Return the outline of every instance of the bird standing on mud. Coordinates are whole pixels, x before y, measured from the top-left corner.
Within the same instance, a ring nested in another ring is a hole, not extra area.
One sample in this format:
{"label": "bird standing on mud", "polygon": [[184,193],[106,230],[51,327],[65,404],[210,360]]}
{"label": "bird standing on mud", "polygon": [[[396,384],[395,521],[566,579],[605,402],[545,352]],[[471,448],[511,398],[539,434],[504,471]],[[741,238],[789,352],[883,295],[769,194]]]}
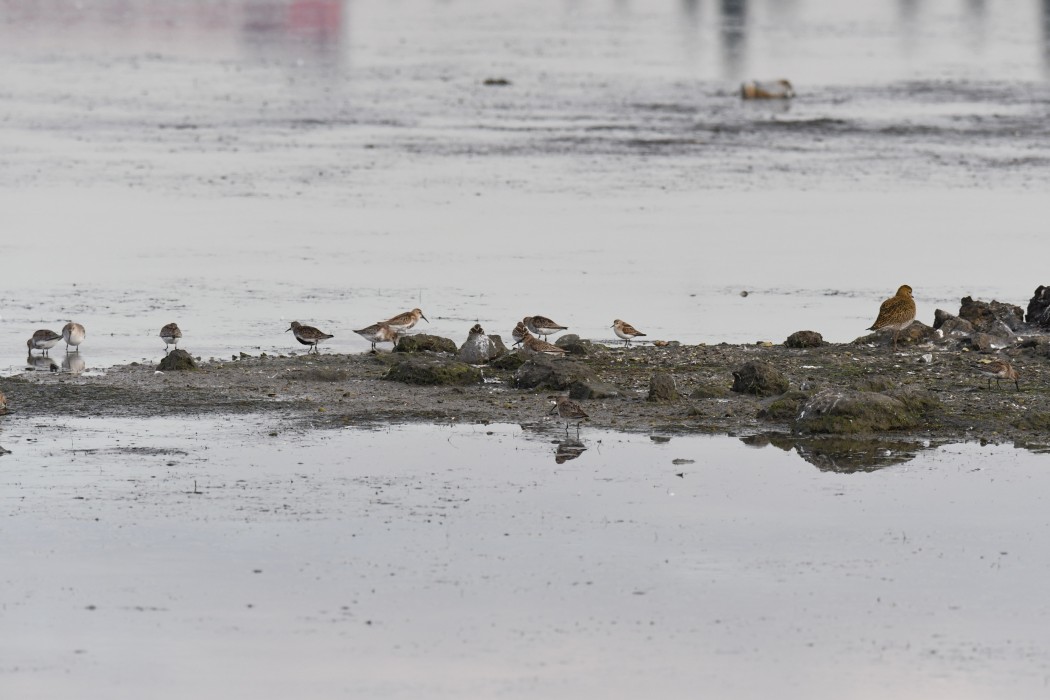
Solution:
{"label": "bird standing on mud", "polygon": [[881,305],[877,319],[868,330],[877,331],[884,329],[894,329],[893,348],[896,351],[899,332],[908,326],[914,321],[916,314],[916,307],[912,294],[912,288],[908,285],[901,285],[895,296],[884,301]]}
{"label": "bird standing on mud", "polygon": [[988,379],[989,389],[993,378],[996,382],[997,389],[1001,389],[1000,380],[1013,381],[1017,390],[1020,391],[1019,382],[1019,373],[1008,361],[999,359],[976,367],[977,372],[984,376]]}
{"label": "bird standing on mud", "polygon": [[560,417],[566,421],[566,431],[567,433],[570,421],[577,421],[577,434],[582,421],[589,418],[588,414],[583,410],[580,404],[570,399],[566,396],[561,396],[552,401],[553,406],[550,412],[552,414],[557,412]]}
{"label": "bird standing on mud", "polygon": [[303,325],[296,321],[292,321],[290,327],[285,332],[292,331],[297,341],[305,345],[312,346],[308,353],[311,351],[318,352],[317,345],[322,342],[335,336],[324,333],[315,327]]}
{"label": "bird standing on mud", "polygon": [[629,324],[619,319],[615,319],[612,326],[614,332],[620,339],[624,340],[625,347],[629,345],[634,338],[647,336],[646,334],[639,331]]}

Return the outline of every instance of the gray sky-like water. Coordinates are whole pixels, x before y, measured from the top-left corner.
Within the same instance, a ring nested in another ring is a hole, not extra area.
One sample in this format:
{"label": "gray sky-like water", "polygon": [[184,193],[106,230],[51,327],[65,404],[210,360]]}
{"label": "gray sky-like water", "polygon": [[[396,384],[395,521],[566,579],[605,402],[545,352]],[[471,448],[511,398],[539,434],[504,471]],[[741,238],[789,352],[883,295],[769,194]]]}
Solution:
{"label": "gray sky-like water", "polygon": [[789,450],[750,447],[733,438],[675,437],[668,442],[583,429],[579,457],[558,464],[560,427],[524,432],[516,426],[418,426],[299,434],[257,419],[100,421],[83,418],[46,429],[12,415],[3,424],[0,440],[13,453],[0,458],[6,516],[0,526],[6,551],[0,689],[13,697],[53,697],[98,690],[108,697],[287,697],[289,691],[314,697],[582,697],[693,696],[699,690],[730,697],[1036,698],[1050,676],[1048,608],[1040,602],[1050,563],[1045,551],[1047,457],[1004,446],[916,446],[910,460],[871,472],[824,472]]}
{"label": "gray sky-like water", "polygon": [[[921,321],[967,294],[1025,305],[1041,279],[1050,164],[1045,7],[1035,2],[909,2],[860,7],[799,2],[326,3],[3,3],[0,152],[0,207],[4,211],[0,295],[0,372],[17,372],[31,331],[75,319],[89,328],[83,351],[91,368],[158,356],[160,326],[179,321],[193,354],[222,357],[240,351],[294,349],[282,333],[294,319],[336,334],[331,346],[345,352],[368,348],[350,331],[417,305],[435,322],[427,329],[461,340],[475,321],[504,336],[525,314],[547,314],[585,336],[612,340],[611,319],[623,318],[656,338],[698,342],[776,340],[805,327],[840,342],[862,334],[882,301],[904,282],[915,287]],[[741,103],[735,92],[742,78],[792,78],[800,95],[791,105]],[[511,81],[501,88],[482,85],[493,76]]]}

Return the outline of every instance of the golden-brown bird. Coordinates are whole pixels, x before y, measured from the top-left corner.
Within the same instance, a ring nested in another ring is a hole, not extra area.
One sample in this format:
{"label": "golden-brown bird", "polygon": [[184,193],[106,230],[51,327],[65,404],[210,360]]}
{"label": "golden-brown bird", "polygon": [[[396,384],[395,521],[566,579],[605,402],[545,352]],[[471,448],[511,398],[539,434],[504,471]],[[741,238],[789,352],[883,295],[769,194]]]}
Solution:
{"label": "golden-brown bird", "polygon": [[901,285],[897,291],[896,295],[882,303],[877,319],[868,330],[876,331],[884,329],[894,329],[893,348],[896,351],[899,332],[908,326],[914,321],[916,314],[916,307],[912,294],[912,288],[908,285]]}

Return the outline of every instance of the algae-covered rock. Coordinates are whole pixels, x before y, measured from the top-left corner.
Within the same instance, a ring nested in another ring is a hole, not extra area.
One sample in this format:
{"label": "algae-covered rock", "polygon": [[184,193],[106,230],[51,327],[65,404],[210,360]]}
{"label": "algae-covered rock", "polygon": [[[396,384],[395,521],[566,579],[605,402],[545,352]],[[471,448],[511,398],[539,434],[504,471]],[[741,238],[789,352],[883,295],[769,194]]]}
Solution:
{"label": "algae-covered rock", "polygon": [[443,358],[423,357],[408,357],[391,366],[382,379],[416,385],[441,386],[463,386],[482,383],[483,377],[481,370],[468,364]]}
{"label": "algae-covered rock", "polygon": [[503,354],[498,357],[489,363],[489,366],[496,369],[511,371],[516,371],[530,359],[521,351],[516,351]]}
{"label": "algae-covered rock", "polygon": [[725,398],[730,395],[730,390],[725,384],[715,383],[706,383],[696,386],[689,395],[689,398],[696,400],[718,398]]}
{"label": "algae-covered rock", "polygon": [[407,335],[400,337],[395,348],[396,352],[412,353],[425,351],[446,353],[453,354],[457,353],[457,346],[452,340],[434,335],[424,334],[417,334],[413,335]]}
{"label": "algae-covered rock", "polygon": [[908,406],[903,400],[880,393],[837,389],[830,389],[819,392],[803,403],[793,425],[794,430],[816,433],[848,434],[909,429],[917,427],[920,422],[920,412]]}
{"label": "algae-covered rock", "polygon": [[161,371],[173,371],[194,370],[198,369],[197,365],[193,357],[186,351],[181,349],[177,349],[167,354],[159,363],[158,368]]}
{"label": "algae-covered rock", "polygon": [[819,347],[825,344],[822,335],[818,332],[806,330],[802,330],[791,334],[785,341],[784,346],[790,348],[812,348]]}
{"label": "algae-covered rock", "polygon": [[[916,345],[932,341],[937,337],[936,330],[919,321],[914,321],[907,327],[899,332],[897,346]],[[893,344],[894,332],[885,330],[880,330],[867,335],[856,338],[852,343],[858,345],[878,345],[889,346]]]}
{"label": "algae-covered rock", "polygon": [[543,388],[557,390],[565,390],[574,382],[595,379],[592,371],[588,368],[577,363],[563,360],[554,360],[541,356],[536,356],[523,364],[516,372],[514,382],[516,387],[522,389]]}
{"label": "algae-covered rock", "polygon": [[733,372],[734,382],[731,390],[738,393],[746,393],[761,396],[771,396],[781,394],[788,390],[789,382],[783,374],[769,363],[761,361],[751,361],[742,366],[739,370]]}
{"label": "algae-covered rock", "polygon": [[620,391],[615,385],[592,378],[584,378],[573,382],[569,387],[569,397],[574,400],[589,399],[600,399],[617,397],[621,395]]}
{"label": "algae-covered rock", "polygon": [[676,401],[679,397],[677,386],[674,377],[670,373],[662,372],[656,372],[651,376],[649,392],[647,400],[653,402],[671,402]]}
{"label": "algae-covered rock", "polygon": [[763,420],[778,422],[792,422],[798,414],[803,403],[809,398],[809,394],[801,391],[789,391],[780,396],[767,401],[758,412],[756,417]]}

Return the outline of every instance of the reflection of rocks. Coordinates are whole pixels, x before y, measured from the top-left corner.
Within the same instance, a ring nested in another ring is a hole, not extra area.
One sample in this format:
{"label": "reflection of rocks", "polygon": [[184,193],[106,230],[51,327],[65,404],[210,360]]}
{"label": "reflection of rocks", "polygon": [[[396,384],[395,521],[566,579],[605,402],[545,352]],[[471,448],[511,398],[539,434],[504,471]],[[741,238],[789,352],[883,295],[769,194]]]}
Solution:
{"label": "reflection of rocks", "polygon": [[48,356],[29,355],[26,360],[27,369],[38,371],[44,371],[57,372],[60,367],[57,361]]}
{"label": "reflection of rocks", "polygon": [[587,449],[585,445],[577,439],[570,438],[558,442],[555,457],[556,464],[562,464],[567,461],[578,458]]}
{"label": "reflection of rocks", "polygon": [[751,447],[773,446],[786,451],[793,449],[802,459],[823,471],[842,473],[870,472],[912,460],[923,450],[932,449],[931,445],[911,441],[832,436],[824,437],[802,437],[780,433],[749,435],[740,441]]}

